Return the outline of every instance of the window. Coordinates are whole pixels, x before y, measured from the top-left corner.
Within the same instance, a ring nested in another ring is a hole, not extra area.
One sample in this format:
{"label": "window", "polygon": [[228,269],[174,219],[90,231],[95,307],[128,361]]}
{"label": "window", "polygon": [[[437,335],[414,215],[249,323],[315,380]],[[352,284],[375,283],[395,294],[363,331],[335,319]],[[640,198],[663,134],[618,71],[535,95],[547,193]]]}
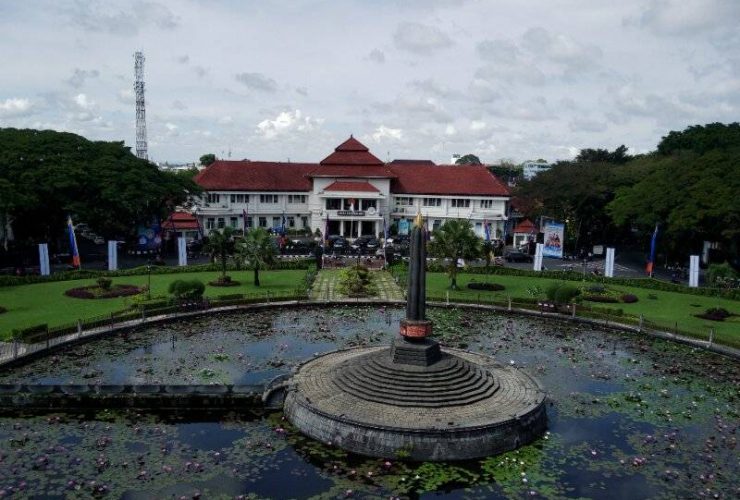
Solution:
{"label": "window", "polygon": [[206,223],[206,228],[210,230],[215,228],[215,219],[213,218],[207,218]]}
{"label": "window", "polygon": [[236,217],[230,217],[230,226],[233,228],[237,228],[238,226],[238,218]]}
{"label": "window", "polygon": [[249,201],[249,195],[243,194],[231,194],[230,196],[230,200],[232,204],[237,203],[248,203]]}
{"label": "window", "polygon": [[327,198],[326,201],[326,209],[329,210],[340,210],[341,208],[341,202],[342,200],[338,198]]}
{"label": "window", "polygon": [[305,195],[288,195],[288,203],[291,204],[305,204],[307,200],[307,196]]}
{"label": "window", "polygon": [[216,193],[207,193],[206,198],[206,202],[209,203],[219,203],[220,201],[220,194]]}
{"label": "window", "polygon": [[252,217],[247,216],[244,220],[245,220],[245,226],[248,230],[249,229],[253,227],[253,221]]}
{"label": "window", "polygon": [[413,206],[413,199],[409,197],[397,197],[396,200],[396,205],[399,206]]}
{"label": "window", "polygon": [[279,217],[273,217],[272,220],[272,227],[275,228],[280,227],[281,225],[281,218]]}
{"label": "window", "polygon": [[309,227],[309,223],[308,218],[309,217],[303,216],[301,218],[302,227],[304,228],[308,228]]}
{"label": "window", "polygon": [[482,209],[489,209],[493,207],[493,200],[487,200],[483,199],[485,200],[481,200],[480,205]]}
{"label": "window", "polygon": [[434,231],[440,228],[441,224],[441,220],[437,219],[435,219],[434,221],[433,219],[432,230]]}
{"label": "window", "polygon": [[437,207],[441,206],[441,198],[424,198],[423,201],[423,206],[428,207]]}
{"label": "window", "polygon": [[451,202],[451,206],[454,208],[469,208],[470,206],[470,200],[468,199],[452,199]]}
{"label": "window", "polygon": [[258,220],[259,227],[266,228],[267,226],[267,218],[265,217],[259,217]]}
{"label": "window", "polygon": [[367,210],[370,208],[377,208],[377,200],[373,199],[363,199],[365,200],[361,200],[362,210]]}
{"label": "window", "polygon": [[260,203],[273,204],[277,204],[278,202],[278,195],[266,194],[261,194],[260,197]]}
{"label": "window", "polygon": [[295,217],[291,216],[288,216],[287,219],[287,226],[291,228],[295,228]]}
{"label": "window", "polygon": [[225,226],[225,218],[221,217],[220,216],[217,220],[217,226],[219,229],[223,229]]}

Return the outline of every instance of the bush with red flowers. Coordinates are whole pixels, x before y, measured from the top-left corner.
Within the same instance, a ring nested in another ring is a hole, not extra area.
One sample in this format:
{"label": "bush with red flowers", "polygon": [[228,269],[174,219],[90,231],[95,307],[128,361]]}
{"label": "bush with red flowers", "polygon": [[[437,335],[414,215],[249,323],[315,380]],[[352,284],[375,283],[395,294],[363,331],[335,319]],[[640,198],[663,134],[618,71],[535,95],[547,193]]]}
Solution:
{"label": "bush with red flowers", "polygon": [[119,284],[117,285],[109,285],[105,288],[98,285],[94,285],[69,289],[64,292],[69,297],[85,299],[102,299],[136,295],[141,293],[142,289],[134,285],[124,284]]}

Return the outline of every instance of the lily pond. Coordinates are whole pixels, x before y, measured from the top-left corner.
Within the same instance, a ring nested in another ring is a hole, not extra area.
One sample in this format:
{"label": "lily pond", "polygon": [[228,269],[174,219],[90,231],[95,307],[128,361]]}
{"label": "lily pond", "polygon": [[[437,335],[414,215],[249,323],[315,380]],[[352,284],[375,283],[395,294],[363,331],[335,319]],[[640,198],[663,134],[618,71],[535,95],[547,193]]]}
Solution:
{"label": "lily pond", "polygon": [[[238,414],[201,414],[157,415],[118,411],[100,411],[90,414],[5,415],[0,417],[0,497],[79,498],[394,498],[670,498],[685,497],[736,498],[740,496],[738,443],[740,364],[729,359],[678,344],[561,321],[543,320],[474,310],[433,308],[428,311],[440,343],[494,355],[501,363],[514,364],[536,376],[549,393],[547,433],[539,441],[510,453],[466,463],[405,463],[398,457],[371,459],[350,455],[326,443],[312,442],[294,431],[280,413],[246,409]],[[397,332],[402,308],[350,307],[310,308],[217,315],[139,330],[78,345],[16,368],[0,371],[0,383],[168,384],[262,384],[318,353],[345,347],[388,343]]]}

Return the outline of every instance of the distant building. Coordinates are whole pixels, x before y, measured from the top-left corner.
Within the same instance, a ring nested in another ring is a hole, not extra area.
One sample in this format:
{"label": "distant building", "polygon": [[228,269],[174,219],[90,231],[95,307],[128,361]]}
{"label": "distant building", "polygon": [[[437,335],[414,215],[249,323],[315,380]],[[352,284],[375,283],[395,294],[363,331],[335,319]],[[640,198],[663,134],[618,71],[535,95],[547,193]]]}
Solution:
{"label": "distant building", "polygon": [[198,164],[194,163],[171,163],[165,162],[163,163],[158,163],[157,165],[160,170],[176,172],[175,171],[189,170],[195,168],[204,168]]}
{"label": "distant building", "polygon": [[384,222],[388,227],[403,220],[412,221],[419,211],[427,219],[430,229],[435,229],[449,219],[469,219],[477,235],[484,237],[484,224],[490,224],[492,238],[499,237],[503,232],[510,195],[507,186],[481,165],[437,165],[429,160],[395,160],[386,164],[370,153],[367,147],[351,137],[319,163],[300,163],[218,160],[198,173],[194,179],[204,190],[195,213],[205,233],[225,226],[274,228],[282,225],[284,216],[286,229],[315,231],[352,238],[362,235],[382,235]]}
{"label": "distant building", "polygon": [[548,170],[553,166],[546,162],[533,161],[529,161],[522,164],[523,175],[526,180],[530,180],[540,173]]}

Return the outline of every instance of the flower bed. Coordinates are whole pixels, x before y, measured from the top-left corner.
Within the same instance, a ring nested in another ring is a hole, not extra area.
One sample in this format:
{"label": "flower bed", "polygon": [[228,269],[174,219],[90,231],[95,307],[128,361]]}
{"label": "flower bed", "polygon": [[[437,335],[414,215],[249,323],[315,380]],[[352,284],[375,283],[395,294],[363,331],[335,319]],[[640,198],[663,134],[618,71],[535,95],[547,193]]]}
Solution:
{"label": "flower bed", "polygon": [[495,283],[487,283],[471,282],[466,286],[470,289],[476,290],[495,291],[501,291],[505,289],[505,286]]}
{"label": "flower bed", "polygon": [[721,308],[712,308],[706,310],[705,313],[694,315],[697,317],[708,320],[713,321],[723,321],[728,318],[734,315],[725,309]]}
{"label": "flower bed", "polygon": [[208,284],[215,287],[230,287],[239,286],[241,283],[238,281],[232,280],[230,276],[226,276],[224,280],[223,277],[218,278],[217,280],[211,281]]}
{"label": "flower bed", "polygon": [[113,285],[108,288],[101,287],[97,285],[94,285],[69,289],[64,292],[67,296],[76,298],[87,299],[103,299],[127,296],[136,295],[141,293],[142,289],[134,285],[124,284],[120,284],[116,285]]}

